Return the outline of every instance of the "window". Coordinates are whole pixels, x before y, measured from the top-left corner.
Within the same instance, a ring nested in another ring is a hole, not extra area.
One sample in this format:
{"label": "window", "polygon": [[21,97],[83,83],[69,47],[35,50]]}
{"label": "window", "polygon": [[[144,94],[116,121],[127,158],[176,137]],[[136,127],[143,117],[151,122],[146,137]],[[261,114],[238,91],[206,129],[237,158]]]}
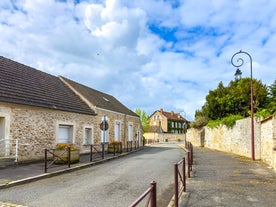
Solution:
{"label": "window", "polygon": [[119,121],[115,121],[115,139],[114,137],[115,141],[120,141],[120,130],[121,126],[120,128],[120,122]]}
{"label": "window", "polygon": [[84,136],[83,143],[84,145],[88,145],[93,144],[93,135],[92,128],[86,127],[84,129]]}
{"label": "window", "polygon": [[131,123],[129,123],[128,128],[128,141],[132,141],[133,139],[133,124]]}
{"label": "window", "polygon": [[64,125],[60,124],[58,128],[58,143],[73,143],[73,125]]}

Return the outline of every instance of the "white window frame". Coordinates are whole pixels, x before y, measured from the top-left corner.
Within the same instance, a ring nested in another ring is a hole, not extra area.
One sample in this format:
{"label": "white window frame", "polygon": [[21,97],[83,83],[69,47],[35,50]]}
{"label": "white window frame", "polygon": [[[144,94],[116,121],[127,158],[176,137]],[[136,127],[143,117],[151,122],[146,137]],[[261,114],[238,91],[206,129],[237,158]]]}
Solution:
{"label": "white window frame", "polygon": [[70,122],[57,122],[56,129],[56,143],[66,143],[64,142],[60,142],[59,133],[60,127],[68,127],[69,129],[69,136],[68,141],[67,143],[71,144],[75,144],[75,124]]}
{"label": "white window frame", "polygon": [[132,141],[133,139],[133,123],[131,122],[129,122],[128,127],[128,141]]}
{"label": "white window frame", "polygon": [[[83,145],[89,145],[94,144],[94,134],[93,127],[89,126],[84,126],[83,133]],[[88,135],[87,133],[88,130]]]}
{"label": "white window frame", "polygon": [[114,126],[114,140],[116,141],[120,141],[121,139],[121,122],[117,120],[116,119]]}

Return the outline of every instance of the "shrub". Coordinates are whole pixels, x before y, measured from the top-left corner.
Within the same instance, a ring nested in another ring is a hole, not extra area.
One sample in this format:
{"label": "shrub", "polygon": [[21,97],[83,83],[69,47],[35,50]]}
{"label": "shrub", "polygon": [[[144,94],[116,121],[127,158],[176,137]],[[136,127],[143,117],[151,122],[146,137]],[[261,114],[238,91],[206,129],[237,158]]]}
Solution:
{"label": "shrub", "polygon": [[231,115],[229,116],[224,118],[220,120],[210,120],[207,125],[208,127],[213,128],[214,128],[220,125],[224,125],[228,127],[229,128],[230,128],[235,124],[237,120],[243,119],[244,117],[240,115]]}
{"label": "shrub", "polygon": [[72,144],[67,143],[59,143],[57,144],[55,149],[65,149],[70,147],[71,152],[72,151],[77,149],[75,148],[74,147]]}
{"label": "shrub", "polygon": [[193,128],[198,128],[196,129],[201,128],[202,128],[202,127],[207,125],[208,121],[209,120],[205,117],[201,116],[202,117],[198,117],[195,121],[190,123],[190,126]]}

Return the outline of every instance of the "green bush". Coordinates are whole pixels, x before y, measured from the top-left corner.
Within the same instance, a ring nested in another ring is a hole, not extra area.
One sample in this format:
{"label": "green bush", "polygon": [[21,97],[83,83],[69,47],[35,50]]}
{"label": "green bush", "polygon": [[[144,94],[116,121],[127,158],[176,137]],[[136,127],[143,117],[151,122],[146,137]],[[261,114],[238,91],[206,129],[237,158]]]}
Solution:
{"label": "green bush", "polygon": [[255,114],[255,117],[260,117],[264,119],[270,116],[272,114],[268,111],[270,110],[264,109],[260,111]]}
{"label": "green bush", "polygon": [[227,126],[229,128],[233,126],[236,122],[236,121],[244,118],[243,116],[239,115],[231,115],[222,119],[222,124]]}
{"label": "green bush", "polygon": [[210,120],[207,125],[208,127],[213,129],[214,128],[215,128],[221,124],[221,120]]}
{"label": "green bush", "polygon": [[202,117],[197,117],[197,119],[193,122],[190,123],[190,125],[192,128],[196,128],[198,129],[203,127],[206,126],[207,122],[208,124],[208,119],[206,117],[200,116]]}
{"label": "green bush", "polygon": [[224,125],[228,127],[229,128],[230,128],[235,124],[237,120],[243,119],[244,117],[240,115],[231,115],[229,116],[224,118],[220,120],[210,120],[207,125],[210,128],[214,128],[219,126],[220,125]]}

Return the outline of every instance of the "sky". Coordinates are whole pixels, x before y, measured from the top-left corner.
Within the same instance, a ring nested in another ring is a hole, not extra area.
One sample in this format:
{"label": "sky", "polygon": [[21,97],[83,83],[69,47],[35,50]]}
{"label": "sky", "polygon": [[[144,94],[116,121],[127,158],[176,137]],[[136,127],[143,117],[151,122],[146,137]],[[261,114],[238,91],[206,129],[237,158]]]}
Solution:
{"label": "sky", "polygon": [[[165,111],[180,113],[190,121],[194,120],[195,111],[201,109],[210,90],[215,90],[221,80],[226,87],[233,79],[236,69],[231,63],[231,57],[240,50],[247,52],[252,58],[252,69],[254,78],[269,86],[276,80],[276,0],[270,0],[155,0],[0,0],[0,55],[56,76],[60,75],[113,96],[133,111],[140,109],[150,115],[161,108]],[[250,60],[248,56],[243,55],[244,64],[240,68],[243,77],[250,77]]]}

